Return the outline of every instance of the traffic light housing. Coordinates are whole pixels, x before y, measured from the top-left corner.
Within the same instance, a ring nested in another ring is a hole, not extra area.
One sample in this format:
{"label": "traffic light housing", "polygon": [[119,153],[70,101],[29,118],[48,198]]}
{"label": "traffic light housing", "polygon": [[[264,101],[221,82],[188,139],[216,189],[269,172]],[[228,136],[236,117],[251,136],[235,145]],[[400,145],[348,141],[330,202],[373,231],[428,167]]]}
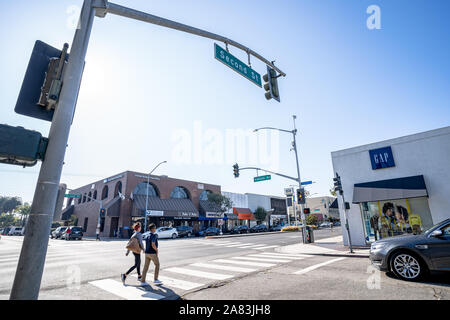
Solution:
{"label": "traffic light housing", "polygon": [[297,200],[298,204],[305,204],[305,192],[304,188],[300,188],[302,189],[297,189]]}
{"label": "traffic light housing", "polygon": [[310,208],[304,208],[304,214],[310,214]]}
{"label": "traffic light housing", "polygon": [[43,160],[47,149],[48,139],[42,136],[40,132],[25,129],[22,127],[16,127],[0,124],[0,163],[3,163],[16,165],[20,165],[24,167],[29,166],[34,166],[37,162],[37,160]]}
{"label": "traffic light housing", "polygon": [[102,208],[100,210],[100,218],[103,219],[105,218],[106,213],[106,209]]}
{"label": "traffic light housing", "polygon": [[234,177],[237,178],[239,177],[239,166],[237,163],[233,165],[233,169]]}
{"label": "traffic light housing", "polygon": [[333,178],[334,184],[334,189],[335,191],[340,193],[342,195],[343,193],[341,181],[340,177],[336,172],[336,176],[337,177]]}
{"label": "traffic light housing", "polygon": [[267,67],[267,72],[268,73],[263,76],[263,80],[265,81],[264,88],[266,92],[265,91],[265,96],[267,100],[274,99],[279,102],[280,102],[280,98],[276,71],[268,66]]}

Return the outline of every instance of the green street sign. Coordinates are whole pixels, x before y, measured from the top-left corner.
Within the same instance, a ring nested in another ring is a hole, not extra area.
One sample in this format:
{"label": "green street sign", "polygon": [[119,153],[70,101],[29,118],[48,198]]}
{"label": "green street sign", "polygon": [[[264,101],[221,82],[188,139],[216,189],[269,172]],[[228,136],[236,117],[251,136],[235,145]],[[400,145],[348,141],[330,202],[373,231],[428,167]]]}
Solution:
{"label": "green street sign", "polygon": [[77,194],[65,194],[65,196],[63,197],[70,198],[74,198],[78,199],[81,198],[81,195]]}
{"label": "green street sign", "polygon": [[216,59],[248,79],[249,80],[260,87],[262,87],[262,83],[260,74],[255,71],[250,67],[246,64],[235,57],[215,43],[215,57]]}
{"label": "green street sign", "polygon": [[265,176],[260,176],[254,177],[254,182],[265,181],[265,180],[269,180],[271,179],[271,175],[263,175]]}

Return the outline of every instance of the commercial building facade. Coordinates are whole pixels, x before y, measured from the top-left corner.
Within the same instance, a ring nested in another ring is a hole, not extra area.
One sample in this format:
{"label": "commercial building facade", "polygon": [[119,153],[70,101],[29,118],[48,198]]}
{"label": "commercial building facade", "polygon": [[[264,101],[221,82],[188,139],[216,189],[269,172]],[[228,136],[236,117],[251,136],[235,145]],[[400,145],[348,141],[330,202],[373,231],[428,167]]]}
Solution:
{"label": "commercial building facade", "polygon": [[313,214],[317,216],[319,222],[325,221],[329,221],[330,219],[335,220],[339,220],[339,213],[335,210],[331,206],[336,199],[336,198],[329,196],[324,196],[322,197],[314,197],[306,198],[306,202],[305,207],[310,209],[310,214]]}
{"label": "commercial building facade", "polygon": [[[127,171],[86,185],[71,191],[71,193],[81,195],[81,199],[69,199],[66,207],[61,214],[61,219],[64,220],[74,214],[78,219],[78,224],[83,227],[87,236],[95,236],[97,225],[100,221],[100,236],[111,237],[121,235],[123,229],[129,229],[134,222],[144,222],[146,209],[148,214],[148,223],[154,223],[158,226],[167,226],[190,225],[196,230],[200,229],[207,215],[213,214],[209,205],[206,212],[203,208],[208,205],[207,193],[221,193],[220,185],[209,184],[172,178],[165,176],[151,175],[149,180],[147,174],[131,171]],[[101,207],[107,210],[104,219],[99,218],[99,211]],[[122,236],[127,236],[127,231]],[[218,210],[213,206],[213,210]]]}
{"label": "commercial building facade", "polygon": [[[445,219],[450,217],[450,127],[438,129],[352,148],[331,153],[334,172],[340,174],[345,200],[350,203],[350,208],[347,213],[353,245],[365,245],[378,239],[401,234],[413,234],[421,233],[433,225]],[[339,195],[338,199],[341,221],[345,221],[344,205]],[[348,245],[347,233],[343,231],[344,243]]]}

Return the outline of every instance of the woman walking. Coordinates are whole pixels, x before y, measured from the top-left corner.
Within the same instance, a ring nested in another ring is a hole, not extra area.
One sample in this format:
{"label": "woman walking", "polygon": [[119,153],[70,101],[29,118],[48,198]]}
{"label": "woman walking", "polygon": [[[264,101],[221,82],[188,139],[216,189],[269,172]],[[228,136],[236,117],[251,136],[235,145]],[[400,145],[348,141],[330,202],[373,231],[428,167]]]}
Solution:
{"label": "woman walking", "polygon": [[129,243],[128,241],[126,256],[128,255],[131,250],[135,259],[135,263],[125,274],[121,274],[121,279],[124,284],[127,277],[135,268],[138,274],[138,279],[140,282],[141,278],[140,266],[141,262],[141,257],[140,253],[144,248],[142,240],[141,225],[139,222],[133,225],[134,232],[130,239]]}

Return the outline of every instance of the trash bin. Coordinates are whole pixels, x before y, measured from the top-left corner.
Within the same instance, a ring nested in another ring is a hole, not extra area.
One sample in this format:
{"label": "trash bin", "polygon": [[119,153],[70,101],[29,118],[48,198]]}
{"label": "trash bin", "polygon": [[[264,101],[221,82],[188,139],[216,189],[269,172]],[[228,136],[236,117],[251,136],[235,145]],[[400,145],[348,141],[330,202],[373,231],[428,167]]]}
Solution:
{"label": "trash bin", "polygon": [[301,230],[306,233],[303,235],[304,243],[312,243],[314,242],[314,238],[313,229],[311,226],[304,226],[306,227]]}

